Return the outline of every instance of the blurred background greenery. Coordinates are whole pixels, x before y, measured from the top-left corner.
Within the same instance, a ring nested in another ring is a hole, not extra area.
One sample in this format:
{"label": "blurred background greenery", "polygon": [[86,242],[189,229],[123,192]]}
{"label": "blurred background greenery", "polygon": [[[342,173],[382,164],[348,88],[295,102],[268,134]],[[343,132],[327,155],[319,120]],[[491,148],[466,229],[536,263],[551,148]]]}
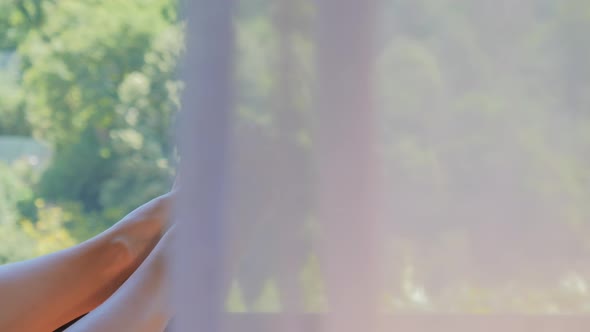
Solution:
{"label": "blurred background greenery", "polygon": [[177,59],[182,48],[181,28],[176,18],[176,10],[174,1],[1,1],[0,6],[0,74],[0,126],[1,228],[0,262],[9,262],[50,252],[84,240],[106,228],[138,205],[164,192],[168,187],[171,174],[169,158],[172,154],[171,125],[172,115],[178,106],[180,84],[175,76]]}
{"label": "blurred background greenery", "polygon": [[[384,179],[393,226],[388,227],[384,263],[388,282],[384,300],[387,311],[443,311],[487,313],[503,310],[540,313],[590,311],[590,98],[590,3],[584,0],[556,1],[385,0],[377,24],[377,100],[381,153],[385,168]],[[71,246],[106,229],[134,207],[168,190],[175,160],[173,125],[183,84],[177,78],[177,64],[183,50],[183,27],[175,0],[0,0],[0,264],[22,260]],[[257,176],[258,181],[238,185],[245,197],[249,190],[265,191],[260,202],[242,198],[234,213],[252,219],[263,218],[264,197],[273,197],[274,187],[297,182],[286,202],[274,200],[276,213],[292,211],[282,224],[290,235],[297,224],[313,237],[316,232],[311,204],[303,199],[310,191],[309,161],[314,146],[309,133],[313,75],[312,0],[278,1],[240,1],[237,16],[236,129],[244,156],[237,163],[252,173],[238,173],[239,180]],[[295,272],[253,265],[232,288],[228,308],[233,311],[276,311],[286,306],[276,274]],[[324,309],[318,262],[313,254],[304,253],[298,259],[296,278],[304,289],[306,310]],[[268,247],[276,244],[256,239],[247,253],[256,259],[279,260]],[[248,160],[249,142],[256,142],[258,149],[276,149],[271,160]],[[263,167],[282,162],[298,164],[273,173]],[[262,226],[253,238],[268,239],[277,233]],[[499,246],[507,259],[493,260]],[[504,237],[486,236],[500,228]]]}

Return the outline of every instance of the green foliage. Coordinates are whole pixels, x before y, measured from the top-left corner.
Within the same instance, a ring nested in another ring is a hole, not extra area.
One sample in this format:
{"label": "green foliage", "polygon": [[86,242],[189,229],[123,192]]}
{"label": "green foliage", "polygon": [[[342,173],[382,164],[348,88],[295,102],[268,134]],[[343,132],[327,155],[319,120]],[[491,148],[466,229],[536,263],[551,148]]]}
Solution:
{"label": "green foliage", "polygon": [[237,281],[233,281],[231,285],[230,289],[226,303],[226,308],[227,312],[234,313],[240,313],[247,312],[247,309],[243,297],[241,289]]}
{"label": "green foliage", "polygon": [[2,224],[12,224],[16,222],[19,216],[16,210],[17,203],[20,201],[31,197],[32,193],[28,185],[22,179],[16,169],[0,161],[0,215],[3,221]]}
{"label": "green foliage", "polygon": [[30,136],[30,126],[26,118],[26,114],[24,104],[24,95],[23,90],[19,83],[19,63],[13,51],[3,53],[0,50],[0,114],[3,114],[0,118],[0,135],[5,135]]}
{"label": "green foliage", "polygon": [[10,211],[1,211],[12,220],[2,234],[17,239],[16,231],[30,242],[23,241],[23,255],[5,261],[13,261],[60,249],[96,234],[142,203],[168,190],[171,174],[170,159],[174,150],[170,132],[173,116],[179,105],[180,83],[176,77],[177,62],[183,48],[182,28],[176,17],[176,1],[162,0],[121,2],[115,1],[21,1],[0,1],[0,25],[7,34],[0,37],[0,49],[8,50],[0,63],[0,135],[16,135],[33,136],[50,146],[51,153],[24,138],[0,137],[0,158],[10,163],[28,160],[44,167],[31,169],[29,182],[19,184],[17,188],[27,188],[28,194],[16,200],[0,199],[0,205],[10,207]]}
{"label": "green foliage", "polygon": [[281,307],[280,292],[274,280],[267,280],[265,283],[263,288],[259,297],[253,305],[252,312],[271,313],[281,312]]}
{"label": "green foliage", "polygon": [[[47,22],[37,30],[29,34],[20,46],[19,51],[25,68],[24,79],[24,86],[31,96],[28,107],[36,111],[29,114],[37,136],[50,142],[59,150],[64,146],[76,142],[90,125],[108,130],[113,125],[116,106],[119,102],[117,93],[119,86],[128,74],[143,68],[145,54],[149,49],[153,39],[166,24],[160,13],[162,2],[129,1],[123,4],[116,1],[96,2],[61,1],[47,9]],[[132,12],[143,15],[127,15]]]}
{"label": "green foliage", "polygon": [[31,194],[29,189],[19,178],[14,170],[10,167],[2,162],[0,162],[0,244],[0,264],[17,261],[29,258],[34,256],[34,242],[18,224],[19,218],[18,210],[16,208],[18,201],[25,199]]}
{"label": "green foliage", "polygon": [[37,205],[39,209],[38,214],[38,220],[34,223],[25,219],[22,223],[22,227],[25,233],[35,240],[35,256],[43,255],[73,246],[76,242],[65,225],[72,221],[70,215],[61,208],[56,206],[46,206],[42,200],[37,200]]}
{"label": "green foliage", "polygon": [[319,260],[315,255],[311,255],[300,273],[300,279],[304,300],[304,309],[309,312],[322,312],[326,311],[327,307],[325,290],[325,286],[321,274]]}
{"label": "green foliage", "polygon": [[2,0],[0,3],[0,31],[4,31],[0,37],[0,50],[14,50],[30,31],[39,27],[44,22],[45,16],[45,6],[53,3],[53,1],[35,0]]}
{"label": "green foliage", "polygon": [[0,240],[2,244],[0,251],[0,264],[3,264],[20,261],[32,258],[36,256],[35,247],[36,246],[35,241],[22,230],[22,228],[17,225],[11,224],[4,224],[3,222],[0,226]]}
{"label": "green foliage", "polygon": [[166,190],[171,175],[168,160],[172,152],[170,132],[172,115],[179,105],[180,84],[175,78],[177,60],[182,49],[182,36],[180,26],[173,21],[170,1],[93,2],[61,1],[44,7],[48,18],[36,29],[31,31],[18,46],[23,65],[23,86],[28,95],[26,107],[34,135],[52,145],[54,150],[53,161],[42,176],[38,189],[39,196],[49,201],[67,204],[80,201],[84,210],[89,213],[101,212],[110,224],[131,209]]}

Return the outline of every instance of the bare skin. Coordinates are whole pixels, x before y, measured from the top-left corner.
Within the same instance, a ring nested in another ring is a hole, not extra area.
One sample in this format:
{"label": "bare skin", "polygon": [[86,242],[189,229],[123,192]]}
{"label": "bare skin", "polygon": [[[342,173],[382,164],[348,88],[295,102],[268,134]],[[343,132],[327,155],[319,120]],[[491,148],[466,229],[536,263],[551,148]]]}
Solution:
{"label": "bare skin", "polygon": [[165,230],[171,205],[171,194],[167,194],[151,201],[136,209],[108,230],[95,237],[76,246],[45,256],[22,262],[0,266],[0,331],[8,332],[37,331],[52,331],[66,323],[96,308],[110,297],[138,268],[157,244]]}
{"label": "bare skin", "polygon": [[107,300],[96,309],[69,328],[66,332],[91,332],[114,331],[141,332],[160,332],[164,330],[171,316],[168,304],[168,279],[166,254],[171,244],[173,230],[169,230],[164,236],[148,257],[126,282]]}

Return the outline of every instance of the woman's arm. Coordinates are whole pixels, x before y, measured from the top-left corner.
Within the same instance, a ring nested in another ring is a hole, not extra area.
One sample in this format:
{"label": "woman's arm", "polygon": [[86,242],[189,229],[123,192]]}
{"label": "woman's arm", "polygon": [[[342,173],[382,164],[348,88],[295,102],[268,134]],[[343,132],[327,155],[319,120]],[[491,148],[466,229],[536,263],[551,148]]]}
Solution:
{"label": "woman's arm", "polygon": [[166,254],[171,245],[172,233],[171,229],[161,240],[148,257],[126,282],[105,302],[73,325],[65,332],[91,332],[114,331],[139,332],[162,332],[166,327],[171,315],[168,300],[168,279]]}
{"label": "woman's arm", "polygon": [[35,331],[52,331],[73,319],[95,308],[107,299],[139,266],[157,243],[165,227],[170,204],[170,193],[151,201],[135,210],[114,226],[96,237],[71,248],[31,260],[0,266],[0,331],[10,332]]}

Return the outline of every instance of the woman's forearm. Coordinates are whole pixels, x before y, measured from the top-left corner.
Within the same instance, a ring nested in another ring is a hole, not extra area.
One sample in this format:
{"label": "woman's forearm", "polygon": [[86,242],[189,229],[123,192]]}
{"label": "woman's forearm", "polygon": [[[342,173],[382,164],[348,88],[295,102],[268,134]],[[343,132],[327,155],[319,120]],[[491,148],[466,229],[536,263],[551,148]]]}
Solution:
{"label": "woman's forearm", "polygon": [[73,319],[97,307],[118,289],[144,260],[158,241],[165,224],[169,202],[169,194],[155,199],[134,211],[113,227],[94,238],[71,248],[38,258],[22,262],[0,266],[0,331],[6,332],[39,331],[52,331]]}
{"label": "woman's forearm", "polygon": [[52,254],[23,262],[0,266],[0,331],[49,331],[94,308],[114,292],[130,273],[126,271],[128,262],[127,248],[118,241],[113,241],[106,235],[91,240],[74,247]]}
{"label": "woman's forearm", "polygon": [[74,324],[66,332],[90,332],[113,331],[142,332],[160,332],[164,330],[171,314],[168,305],[168,289],[166,259],[166,248],[170,246],[171,236],[169,231],[160,241],[149,256],[125,283],[106,301],[102,305]]}

